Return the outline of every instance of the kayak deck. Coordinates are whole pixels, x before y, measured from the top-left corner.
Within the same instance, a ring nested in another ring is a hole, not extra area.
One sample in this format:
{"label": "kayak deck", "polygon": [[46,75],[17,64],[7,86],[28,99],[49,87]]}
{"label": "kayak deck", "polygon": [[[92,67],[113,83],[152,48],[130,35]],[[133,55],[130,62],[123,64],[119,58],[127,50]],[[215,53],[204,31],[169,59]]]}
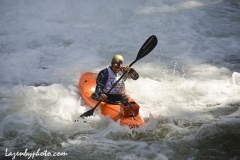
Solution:
{"label": "kayak deck", "polygon": [[[102,115],[108,116],[109,115],[112,120],[116,121],[120,120],[120,124],[124,125],[128,125],[130,128],[134,127],[138,127],[146,123],[144,121],[138,114],[139,105],[131,98],[128,95],[129,101],[131,103],[134,110],[135,116],[135,121],[132,115],[132,113],[129,106],[124,106],[120,103],[121,104],[111,104],[104,102],[102,102],[98,105]],[[87,72],[80,77],[80,78],[78,86],[81,93],[83,99],[87,105],[91,108],[95,107],[98,101],[91,98],[91,95],[95,92],[97,73]]]}

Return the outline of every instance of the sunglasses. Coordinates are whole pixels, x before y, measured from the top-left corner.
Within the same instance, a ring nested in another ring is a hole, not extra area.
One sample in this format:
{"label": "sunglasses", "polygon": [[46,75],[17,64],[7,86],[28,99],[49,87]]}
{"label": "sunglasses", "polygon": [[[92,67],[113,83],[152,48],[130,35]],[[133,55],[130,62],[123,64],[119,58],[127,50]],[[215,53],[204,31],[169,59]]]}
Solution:
{"label": "sunglasses", "polygon": [[113,68],[116,69],[120,69],[121,67],[117,65],[114,65]]}

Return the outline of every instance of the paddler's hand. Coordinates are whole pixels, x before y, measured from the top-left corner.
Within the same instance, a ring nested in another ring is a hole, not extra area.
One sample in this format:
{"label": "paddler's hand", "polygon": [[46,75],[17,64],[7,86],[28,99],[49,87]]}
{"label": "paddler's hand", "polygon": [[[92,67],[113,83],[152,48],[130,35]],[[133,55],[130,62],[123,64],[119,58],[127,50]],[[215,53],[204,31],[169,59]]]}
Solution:
{"label": "paddler's hand", "polygon": [[101,94],[100,97],[101,100],[104,101],[108,98],[107,97],[106,94]]}
{"label": "paddler's hand", "polygon": [[129,72],[131,68],[128,66],[127,67],[126,65],[125,70],[127,74]]}

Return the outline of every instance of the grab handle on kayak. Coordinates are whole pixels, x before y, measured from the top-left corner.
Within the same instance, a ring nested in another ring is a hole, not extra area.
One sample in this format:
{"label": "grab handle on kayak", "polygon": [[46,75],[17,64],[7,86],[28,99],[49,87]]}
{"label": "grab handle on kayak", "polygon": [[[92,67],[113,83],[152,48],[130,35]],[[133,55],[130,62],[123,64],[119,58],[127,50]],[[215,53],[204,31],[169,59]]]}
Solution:
{"label": "grab handle on kayak", "polygon": [[128,104],[132,113],[133,119],[136,120],[135,116],[132,105],[130,102]]}

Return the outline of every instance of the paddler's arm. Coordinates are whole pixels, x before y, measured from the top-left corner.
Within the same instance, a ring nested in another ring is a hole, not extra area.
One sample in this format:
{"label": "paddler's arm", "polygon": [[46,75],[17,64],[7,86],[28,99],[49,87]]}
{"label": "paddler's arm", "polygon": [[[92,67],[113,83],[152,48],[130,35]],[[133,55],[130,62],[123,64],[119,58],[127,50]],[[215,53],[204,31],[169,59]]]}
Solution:
{"label": "paddler's arm", "polygon": [[107,68],[105,69],[104,69],[101,71],[99,73],[96,80],[96,85],[95,92],[99,95],[102,100],[105,100],[107,96],[104,94],[103,90],[108,78],[108,72]]}
{"label": "paddler's arm", "polygon": [[132,68],[131,68],[128,66],[126,66],[125,69],[126,72],[127,70],[127,78],[132,78],[133,80],[137,80],[139,78],[139,74]]}

